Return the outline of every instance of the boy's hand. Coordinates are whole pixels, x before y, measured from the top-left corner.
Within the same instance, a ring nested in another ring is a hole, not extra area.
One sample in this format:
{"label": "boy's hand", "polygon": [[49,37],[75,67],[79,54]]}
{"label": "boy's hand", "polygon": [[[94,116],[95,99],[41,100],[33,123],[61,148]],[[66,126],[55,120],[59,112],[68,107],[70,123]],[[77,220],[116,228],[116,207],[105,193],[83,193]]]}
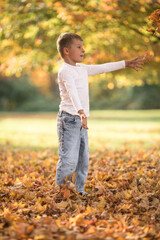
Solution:
{"label": "boy's hand", "polygon": [[129,67],[135,69],[137,71],[143,68],[142,65],[143,67],[144,63],[142,59],[143,58],[137,57],[134,59],[130,60],[126,60],[125,63],[126,67]]}
{"label": "boy's hand", "polygon": [[79,110],[78,112],[80,116],[81,120],[81,124],[84,129],[88,129],[87,124],[87,118],[83,110]]}

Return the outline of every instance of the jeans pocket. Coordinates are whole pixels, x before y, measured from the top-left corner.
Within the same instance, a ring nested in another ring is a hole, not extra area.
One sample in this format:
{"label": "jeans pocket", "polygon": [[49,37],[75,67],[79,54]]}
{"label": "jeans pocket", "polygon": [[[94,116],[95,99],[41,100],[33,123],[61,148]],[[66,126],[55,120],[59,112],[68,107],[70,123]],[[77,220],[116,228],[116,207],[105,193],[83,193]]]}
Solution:
{"label": "jeans pocket", "polygon": [[64,131],[68,131],[66,132],[70,131],[69,132],[71,131],[76,127],[76,123],[75,118],[74,116],[65,116],[63,119],[63,127]]}
{"label": "jeans pocket", "polygon": [[67,123],[74,123],[75,121],[75,117],[73,116],[65,116],[63,119],[64,122]]}

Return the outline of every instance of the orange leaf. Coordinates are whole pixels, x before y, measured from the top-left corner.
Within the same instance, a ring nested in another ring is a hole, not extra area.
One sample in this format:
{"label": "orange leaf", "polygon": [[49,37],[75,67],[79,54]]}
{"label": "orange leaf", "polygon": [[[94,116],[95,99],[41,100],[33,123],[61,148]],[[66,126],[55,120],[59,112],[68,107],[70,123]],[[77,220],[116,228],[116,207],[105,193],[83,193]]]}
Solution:
{"label": "orange leaf", "polygon": [[96,227],[94,226],[90,226],[88,230],[86,230],[88,231],[84,233],[85,235],[92,234],[96,232]]}

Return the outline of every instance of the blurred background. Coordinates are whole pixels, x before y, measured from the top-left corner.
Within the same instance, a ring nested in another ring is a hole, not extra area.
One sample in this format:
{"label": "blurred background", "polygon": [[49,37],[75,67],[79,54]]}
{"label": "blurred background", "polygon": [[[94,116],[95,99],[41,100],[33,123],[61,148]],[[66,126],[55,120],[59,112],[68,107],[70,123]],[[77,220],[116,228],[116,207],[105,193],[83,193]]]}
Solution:
{"label": "blurred background", "polygon": [[122,70],[111,73],[99,75],[90,78],[90,99],[91,109],[160,109],[160,34],[158,30],[154,35],[153,19],[147,19],[151,14],[160,7],[160,0],[150,0],[76,0],[68,1],[40,0],[36,1],[26,0],[13,1],[7,0],[2,0],[0,6],[0,111],[57,111],[59,104],[59,94],[57,82],[57,73],[62,62],[56,48],[56,41],[59,35],[64,32],[73,32],[81,35],[84,40],[85,56],[84,64],[98,64],[106,62],[131,59],[137,56],[141,56],[147,53],[149,62],[145,64],[144,69],[138,73],[130,69]]}
{"label": "blurred background", "polygon": [[56,116],[60,101],[57,80],[57,73],[62,63],[56,48],[56,42],[59,35],[64,32],[73,32],[81,35],[84,41],[85,55],[84,64],[98,64],[123,60],[129,60],[138,56],[145,56],[145,64],[143,70],[137,72],[132,69],[127,69],[89,77],[91,117],[90,124],[90,143],[94,149],[98,145],[106,147],[117,146],[128,141],[132,143],[142,142],[148,146],[160,142],[160,51],[160,0],[46,0],[0,0],[0,7],[0,129],[0,144],[11,144],[15,146],[29,146],[53,147],[57,148],[58,144],[56,134]]}

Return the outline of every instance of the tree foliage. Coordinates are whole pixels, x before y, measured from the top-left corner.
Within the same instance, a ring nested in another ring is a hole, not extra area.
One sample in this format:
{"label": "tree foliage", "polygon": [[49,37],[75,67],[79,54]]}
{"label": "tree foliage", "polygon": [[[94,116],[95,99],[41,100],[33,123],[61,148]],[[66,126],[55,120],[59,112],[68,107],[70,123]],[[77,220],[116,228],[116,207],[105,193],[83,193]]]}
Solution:
{"label": "tree foliage", "polygon": [[11,75],[15,74],[18,76],[24,72],[28,72],[35,68],[39,67],[47,72],[57,72],[58,61],[59,57],[56,47],[56,41],[60,33],[69,31],[78,33],[83,37],[86,52],[85,63],[99,63],[111,61],[116,61],[122,59],[128,59],[135,56],[144,54],[146,51],[155,56],[151,64],[151,68],[158,69],[160,59],[159,56],[160,51],[159,42],[160,37],[159,33],[155,35],[147,31],[148,17],[151,13],[159,7],[159,1],[153,0],[124,0],[92,0],[86,1],[72,0],[40,0],[36,1],[26,0],[1,0],[0,9],[1,13],[0,20],[0,42],[1,64],[1,72],[6,75]]}
{"label": "tree foliage", "polygon": [[160,9],[155,10],[149,17],[149,20],[151,20],[152,27],[146,30],[149,32],[151,32],[155,35],[158,35],[160,32]]}

